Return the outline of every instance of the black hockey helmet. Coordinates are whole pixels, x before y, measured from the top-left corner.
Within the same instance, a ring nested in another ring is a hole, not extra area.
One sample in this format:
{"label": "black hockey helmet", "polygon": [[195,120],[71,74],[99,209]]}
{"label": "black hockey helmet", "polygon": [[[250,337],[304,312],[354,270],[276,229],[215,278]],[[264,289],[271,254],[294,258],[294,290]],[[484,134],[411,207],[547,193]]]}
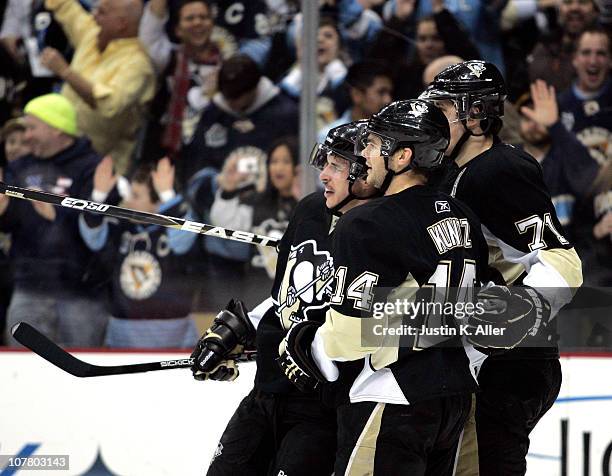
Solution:
{"label": "black hockey helmet", "polygon": [[353,122],[333,128],[329,131],[323,144],[316,144],[311,153],[309,163],[316,168],[320,170],[324,169],[327,163],[327,158],[328,154],[333,154],[349,161],[349,168],[348,181],[352,184],[360,177],[366,174],[367,168],[364,158],[355,154],[355,143],[361,131],[367,124],[368,120],[362,120]]}
{"label": "black hockey helmet", "polygon": [[484,120],[503,117],[504,111],[504,102],[507,92],[503,76],[494,64],[478,60],[472,60],[449,66],[438,74],[424,92],[420,95],[420,99],[443,100],[452,100],[457,110],[459,120],[476,119]]}
{"label": "black hockey helmet", "polygon": [[[388,170],[388,160],[398,148],[410,147],[413,152],[413,158],[409,168],[434,169],[441,165],[445,151],[450,141],[450,132],[448,122],[444,114],[433,102],[417,99],[394,101],[369,118],[367,126],[361,132],[357,142],[355,152],[361,155],[370,144],[370,135],[374,134],[381,139],[380,153],[384,158]],[[405,169],[396,173],[402,173],[409,169]]]}

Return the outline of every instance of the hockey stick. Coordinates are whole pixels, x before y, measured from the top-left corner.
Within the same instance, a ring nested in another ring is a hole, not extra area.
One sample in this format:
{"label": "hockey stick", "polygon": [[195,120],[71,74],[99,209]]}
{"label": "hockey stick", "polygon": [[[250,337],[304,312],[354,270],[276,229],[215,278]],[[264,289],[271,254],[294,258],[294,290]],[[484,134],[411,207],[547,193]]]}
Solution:
{"label": "hockey stick", "polygon": [[[111,366],[101,366],[88,363],[78,359],[60,347],[33,327],[25,322],[20,322],[12,327],[11,332],[16,340],[55,366],[77,377],[92,377],[135,373],[180,368],[190,368],[193,364],[193,359],[189,358],[145,363],[130,364]],[[254,360],[256,356],[256,351],[246,351],[239,355],[233,356],[233,360],[241,362]]]}
{"label": "hockey stick", "polygon": [[135,220],[145,223],[158,225],[210,236],[263,246],[275,247],[279,244],[279,240],[266,236],[243,231],[237,231],[225,228],[183,219],[152,213],[139,211],[117,206],[99,203],[82,199],[77,199],[65,196],[10,185],[0,182],[0,193],[16,198],[43,202],[72,209],[109,216],[122,219]]}

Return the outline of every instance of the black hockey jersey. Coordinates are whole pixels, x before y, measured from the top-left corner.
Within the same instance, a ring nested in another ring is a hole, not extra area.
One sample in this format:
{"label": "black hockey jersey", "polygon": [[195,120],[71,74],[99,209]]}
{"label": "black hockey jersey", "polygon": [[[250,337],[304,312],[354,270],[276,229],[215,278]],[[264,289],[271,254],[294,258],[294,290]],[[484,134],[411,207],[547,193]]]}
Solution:
{"label": "black hockey jersey", "polygon": [[315,192],[299,202],[294,211],[279,246],[279,253],[274,281],[269,302],[257,327],[256,345],[258,350],[257,365],[256,386],[263,391],[275,393],[297,391],[281,371],[277,362],[279,345],[292,324],[307,319],[323,321],[331,292],[333,273],[333,267],[330,251],[331,242],[330,233],[335,219],[325,206],[325,200],[322,192]]}
{"label": "black hockey jersey", "polygon": [[[571,300],[576,289],[582,282],[581,263],[570,242],[564,235],[548,190],[544,184],[542,170],[536,160],[524,151],[503,143],[495,139],[493,146],[456,170],[446,180],[445,187],[450,194],[468,205],[479,218],[483,233],[489,246],[489,264],[500,272],[506,284],[525,284],[535,288],[550,302],[553,316]],[[503,358],[520,357],[558,357],[558,349],[548,339],[547,335],[540,339],[528,338],[523,344],[523,348],[504,354]],[[536,349],[540,340],[545,349]],[[556,330],[550,325],[549,330],[552,336]]]}
{"label": "black hockey jersey", "polygon": [[[462,343],[459,318],[468,317],[456,315],[454,304],[473,302],[474,285],[482,280],[487,268],[487,248],[477,220],[465,205],[429,186],[415,186],[398,193],[380,198],[353,209],[339,219],[334,235],[332,252],[337,280],[325,323],[318,331],[313,345],[323,349],[323,354],[336,362],[340,370],[339,384],[348,392],[351,402],[370,401],[405,404],[440,396],[474,391],[476,387]],[[452,304],[449,315],[406,307],[410,302],[432,303],[441,297],[441,305]],[[413,334],[408,328],[419,330],[421,324],[439,334]],[[376,313],[383,305],[396,303],[392,311],[386,309],[384,318]],[[471,296],[458,297],[459,289]]]}

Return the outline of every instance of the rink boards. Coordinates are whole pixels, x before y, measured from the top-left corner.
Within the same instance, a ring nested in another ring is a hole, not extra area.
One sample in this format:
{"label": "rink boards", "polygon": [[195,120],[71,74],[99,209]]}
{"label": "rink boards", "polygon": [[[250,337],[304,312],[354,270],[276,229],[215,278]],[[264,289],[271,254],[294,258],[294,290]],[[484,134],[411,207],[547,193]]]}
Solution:
{"label": "rink boards", "polygon": [[[29,352],[1,351],[0,359],[0,455],[70,455],[69,471],[20,471],[14,474],[54,474],[61,476],[87,473],[94,464],[103,465],[113,473],[124,476],[154,475],[201,475],[215,451],[219,437],[239,401],[251,389],[256,365],[249,363],[240,365],[241,376],[234,382],[195,382],[188,370],[177,369],[139,374],[80,379],[65,373]],[[562,357],[564,380],[559,399],[532,434],[528,470],[528,476],[555,476],[612,475],[612,354],[573,355]],[[81,359],[100,365],[113,365],[181,358],[186,354],[174,353],[80,352],[75,354]],[[0,467],[0,476],[10,473]]]}

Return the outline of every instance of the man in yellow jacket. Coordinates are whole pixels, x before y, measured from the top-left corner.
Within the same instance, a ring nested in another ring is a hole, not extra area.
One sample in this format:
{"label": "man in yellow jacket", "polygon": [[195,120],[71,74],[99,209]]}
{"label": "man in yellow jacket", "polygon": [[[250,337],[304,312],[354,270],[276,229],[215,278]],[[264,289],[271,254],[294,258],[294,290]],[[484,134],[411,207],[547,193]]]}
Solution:
{"label": "man in yellow jacket", "polygon": [[154,71],[146,51],[138,39],[138,28],[142,10],[142,0],[100,0],[93,14],[88,13],[76,0],[46,0],[45,6],[53,12],[55,18],[62,26],[75,51],[72,61],[69,65],[59,52],[52,48],[44,48],[40,59],[44,65],[65,81],[61,92],[76,106],[79,129],[90,138],[96,151],[101,154],[110,154],[113,158],[117,172],[122,173],[128,169],[130,158],[134,149],[139,128],[143,122],[144,110],[153,97],[155,89]]}

